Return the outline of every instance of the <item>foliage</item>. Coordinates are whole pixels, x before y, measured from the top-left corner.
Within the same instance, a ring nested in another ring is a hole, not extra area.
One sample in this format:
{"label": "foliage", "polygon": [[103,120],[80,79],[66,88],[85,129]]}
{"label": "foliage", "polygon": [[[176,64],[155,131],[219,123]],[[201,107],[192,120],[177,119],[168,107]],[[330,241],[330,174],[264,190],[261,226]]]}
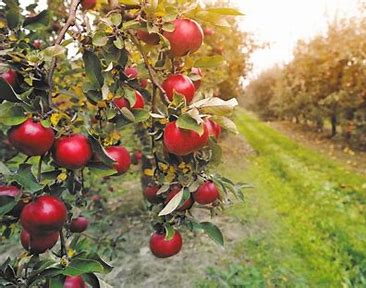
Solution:
{"label": "foliage", "polygon": [[[235,184],[228,179],[214,174],[214,167],[220,162],[221,148],[213,136],[203,148],[182,156],[171,154],[164,148],[163,137],[165,127],[171,121],[177,120],[178,127],[201,134],[205,131],[205,121],[212,118],[228,131],[236,132],[236,126],[229,118],[238,102],[234,99],[240,92],[239,86],[241,74],[249,68],[247,60],[251,50],[246,54],[240,51],[243,47],[224,40],[227,35],[235,35],[231,40],[252,47],[251,39],[239,30],[231,16],[241,15],[236,9],[217,7],[202,7],[195,1],[157,1],[149,4],[145,1],[98,2],[94,11],[81,10],[77,0],[66,3],[62,1],[49,1],[49,10],[39,11],[36,4],[28,6],[24,11],[16,0],[6,0],[0,7],[1,52],[0,103],[1,135],[0,156],[0,184],[18,186],[22,195],[6,198],[6,203],[0,207],[2,238],[14,238],[19,232],[19,215],[12,213],[18,205],[31,205],[40,195],[49,194],[62,200],[68,210],[66,223],[59,231],[61,245],[40,256],[26,251],[14,259],[8,259],[0,268],[0,284],[8,288],[48,284],[53,287],[62,286],[66,276],[82,275],[83,279],[95,288],[104,285],[95,273],[108,273],[112,268],[98,254],[111,256],[115,245],[121,240],[121,235],[112,235],[95,239],[86,234],[71,234],[71,220],[82,213],[91,214],[104,228],[108,227],[107,216],[103,220],[104,207],[97,190],[107,189],[109,177],[119,178],[124,172],[116,168],[120,161],[107,151],[112,146],[126,146],[131,150],[143,150],[142,169],[144,180],[160,186],[158,195],[162,200],[157,204],[148,206],[154,230],[164,233],[168,241],[175,230],[185,227],[193,231],[204,232],[222,246],[225,241],[219,228],[209,222],[200,222],[189,213],[178,209],[181,203],[192,198],[198,187],[205,181],[214,181],[220,193],[219,199],[200,208],[209,210],[213,216],[215,210],[224,208],[230,194],[242,200],[244,184]],[[197,54],[191,53],[183,57],[172,57],[166,33],[174,30],[173,22],[178,16],[193,19],[216,30]],[[8,143],[6,134],[20,127],[29,119],[45,128],[51,127],[57,139],[54,146],[41,155],[25,155]],[[171,73],[182,73],[199,80],[189,73],[195,65],[207,70],[203,86],[192,103],[187,103],[182,94],[176,93],[172,101],[168,100],[160,84]],[[91,154],[86,159],[86,165],[66,166],[57,158],[58,143],[75,133],[87,136],[83,138]],[[148,45],[138,38],[137,30],[154,33],[160,38],[158,45]],[[172,184],[182,187],[171,200],[166,200]],[[137,93],[142,94],[144,105],[135,109]],[[138,76],[130,76],[125,68],[137,69]],[[128,104],[121,108],[115,100],[125,98]],[[14,73],[14,82],[3,76],[10,71]],[[228,67],[228,75],[222,75],[223,67]],[[94,194],[91,204],[87,197],[90,193]],[[215,48],[222,49],[222,53],[212,52]],[[244,63],[235,65],[239,57]],[[138,138],[142,145],[136,144]],[[147,86],[142,83],[147,80]]]}
{"label": "foliage", "polygon": [[[328,119],[332,127],[332,136],[338,133],[337,127],[342,126],[342,136],[351,144],[364,148],[365,122],[365,85],[363,80],[365,76],[365,48],[364,41],[366,30],[366,23],[363,18],[336,20],[329,25],[327,33],[323,35],[319,35],[307,42],[300,40],[294,52],[294,56],[291,62],[281,68],[276,68],[264,73],[249,85],[246,96],[250,99],[246,100],[254,104],[250,107],[259,112],[262,116],[294,119],[298,122],[302,121],[315,123],[316,127],[321,131]],[[273,74],[274,80],[268,81],[269,74]]]}

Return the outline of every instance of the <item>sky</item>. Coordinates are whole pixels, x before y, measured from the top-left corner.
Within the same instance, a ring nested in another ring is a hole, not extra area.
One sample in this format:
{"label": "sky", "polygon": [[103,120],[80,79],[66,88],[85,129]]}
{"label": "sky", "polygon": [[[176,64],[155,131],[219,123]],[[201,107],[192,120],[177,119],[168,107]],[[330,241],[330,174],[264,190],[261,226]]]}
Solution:
{"label": "sky", "polygon": [[230,1],[246,15],[241,18],[241,28],[247,31],[253,32],[256,40],[270,43],[269,48],[260,50],[254,53],[252,60],[253,64],[253,71],[249,77],[253,78],[261,72],[277,64],[287,63],[291,59],[293,49],[299,39],[308,39],[320,32],[325,31],[328,23],[336,16],[343,16],[350,17],[358,13],[358,0],[257,0],[232,0]]}

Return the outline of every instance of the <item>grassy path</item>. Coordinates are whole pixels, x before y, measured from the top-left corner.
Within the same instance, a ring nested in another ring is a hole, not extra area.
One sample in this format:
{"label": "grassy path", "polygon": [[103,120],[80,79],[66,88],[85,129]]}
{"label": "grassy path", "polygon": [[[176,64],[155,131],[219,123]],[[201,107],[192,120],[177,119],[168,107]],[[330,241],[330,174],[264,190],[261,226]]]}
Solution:
{"label": "grassy path", "polygon": [[214,270],[212,277],[224,278],[229,286],[241,283],[246,287],[366,287],[366,177],[347,170],[341,163],[337,163],[315,151],[308,149],[284,136],[243,111],[237,118],[238,129],[257,153],[250,158],[249,169],[244,172],[229,165],[223,171],[238,180],[248,180],[255,185],[255,189],[247,192],[247,204],[245,208],[235,207],[229,211],[231,215],[249,223],[256,228],[250,236],[237,245],[237,255],[246,255],[239,265],[234,265],[225,273]]}

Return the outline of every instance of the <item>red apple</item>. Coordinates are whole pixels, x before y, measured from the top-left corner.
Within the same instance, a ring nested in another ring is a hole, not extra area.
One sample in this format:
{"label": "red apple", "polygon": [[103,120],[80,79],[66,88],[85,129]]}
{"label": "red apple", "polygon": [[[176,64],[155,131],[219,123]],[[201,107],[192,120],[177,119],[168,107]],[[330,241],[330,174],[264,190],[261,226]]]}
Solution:
{"label": "red apple", "polygon": [[193,193],[194,200],[198,203],[203,205],[212,203],[218,199],[219,197],[219,193],[214,183],[210,181],[207,181],[200,185],[200,186],[195,193]]}
{"label": "red apple", "polygon": [[153,233],[150,239],[150,249],[151,251],[156,257],[161,258],[165,258],[170,257],[180,252],[183,243],[182,238],[179,232],[175,230],[175,232],[172,238],[173,239],[168,240],[164,237],[166,237],[165,233],[159,233],[157,232]]}
{"label": "red apple", "polygon": [[70,225],[70,231],[74,233],[79,233],[84,232],[87,228],[89,224],[89,223],[88,219],[82,216],[78,216],[80,217],[74,218],[72,219]]}
{"label": "red apple", "polygon": [[173,32],[164,31],[163,35],[169,40],[171,49],[170,48],[170,52],[171,56],[175,57],[179,57],[184,56],[189,53],[192,53],[198,50],[201,46],[203,42],[203,32],[201,27],[198,23],[193,20],[189,19],[176,19],[173,23],[175,28]]}
{"label": "red apple", "polygon": [[209,119],[205,121],[206,128],[207,126],[209,136],[212,136],[218,139],[221,133],[221,126],[217,123],[214,121],[210,119]]}
{"label": "red apple", "polygon": [[12,186],[0,185],[0,197],[10,197],[14,198],[18,196],[21,192],[21,191],[18,187],[14,186]]}
{"label": "red apple", "polygon": [[215,34],[215,32],[212,28],[206,27],[203,29],[204,36],[211,36]]}
{"label": "red apple", "polygon": [[142,79],[140,82],[140,84],[142,88],[146,88],[148,84],[148,80],[146,79]]}
{"label": "red apple", "polygon": [[11,69],[8,70],[8,71],[1,74],[0,77],[4,79],[9,85],[14,86],[16,82],[16,77],[17,75],[15,71]]}
{"label": "red apple", "polygon": [[137,30],[136,33],[137,38],[146,43],[147,44],[151,45],[155,45],[159,44],[160,38],[158,34],[156,33],[150,33],[146,31],[142,30]]}
{"label": "red apple", "polygon": [[195,89],[194,85],[190,79],[186,76],[182,74],[170,74],[165,80],[162,84],[162,87],[166,93],[167,97],[171,102],[173,100],[174,92],[178,93],[182,95],[183,95],[186,100],[187,104],[191,102],[193,98],[195,93]]}
{"label": "red apple", "polygon": [[101,196],[96,194],[95,194],[91,196],[91,200],[94,202],[98,202],[102,200]]}
{"label": "red apple", "polygon": [[138,71],[136,67],[126,67],[124,71],[124,74],[129,78],[134,79],[138,77]]}
{"label": "red apple", "polygon": [[113,102],[117,107],[121,109],[121,108],[125,107],[129,109],[130,108],[130,104],[127,99],[123,97],[118,97],[120,98],[115,98],[113,101]]}
{"label": "red apple", "polygon": [[64,288],[86,288],[86,285],[82,277],[80,276],[66,276],[64,283]]}
{"label": "red apple", "polygon": [[157,193],[161,186],[154,183],[149,183],[145,188],[143,192],[143,193],[145,197],[150,203],[155,204],[160,203],[161,201],[160,195],[157,195]]}
{"label": "red apple", "polygon": [[[200,76],[201,78],[203,74],[202,75],[202,70],[200,68],[192,67],[191,70],[191,74]],[[200,87],[201,85],[201,79],[199,80],[192,80],[193,83],[195,87],[196,92]]]}
{"label": "red apple", "polygon": [[143,157],[143,152],[139,150],[135,152],[135,158],[137,161],[141,161]]}
{"label": "red apple", "polygon": [[81,0],[81,5],[83,10],[87,10],[92,9],[96,6],[96,0]]}
{"label": "red apple", "polygon": [[110,146],[105,149],[109,157],[113,159],[116,163],[113,166],[118,173],[123,173],[127,171],[129,169],[131,162],[130,154],[126,148],[122,146]]}
{"label": "red apple", "polygon": [[65,206],[63,202],[58,198],[53,196],[48,195],[44,195],[39,197],[35,200],[25,206],[21,214],[20,221],[21,219],[21,224],[25,230],[32,234],[45,234],[56,231],[60,230],[64,224],[67,216],[67,211]]}
{"label": "red apple", "polygon": [[183,129],[176,126],[176,121],[168,123],[166,127],[165,126],[163,141],[166,148],[168,152],[177,155],[182,156],[187,155],[202,148],[204,146],[205,146],[208,140],[208,132],[207,128],[204,124],[203,127],[204,132],[201,136],[196,132],[191,130]]}
{"label": "red apple", "polygon": [[14,126],[9,130],[8,135],[9,142],[19,151],[29,156],[40,156],[44,154],[51,149],[54,142],[54,132],[52,128],[47,128],[42,125],[41,122],[37,122],[30,118],[24,122],[20,125]]}
{"label": "red apple", "polygon": [[85,167],[92,156],[92,149],[90,144],[88,138],[81,134],[71,134],[73,135],[65,136],[61,137],[55,141],[53,152],[53,157],[56,163],[60,166],[71,170]]}
{"label": "red apple", "polygon": [[26,230],[22,230],[20,237],[21,243],[24,249],[28,251],[33,254],[39,254],[43,253],[47,250],[52,248],[57,242],[59,237],[59,233],[58,231],[47,234],[37,235],[39,234],[29,234]]}
{"label": "red apple", "polygon": [[37,49],[41,49],[42,45],[42,40],[38,39],[37,39],[33,41],[33,47]]}
{"label": "red apple", "polygon": [[[136,91],[135,92],[135,101],[134,105],[130,108],[134,109],[143,109],[144,107],[144,99],[140,92]],[[120,97],[113,100],[113,101],[117,107],[118,106],[121,109],[123,107],[129,108],[130,106],[130,104],[127,99],[123,97]]]}
{"label": "red apple", "polygon": [[[178,184],[175,184],[171,185],[170,189],[164,202],[165,206],[182,188],[182,186]],[[192,197],[191,197],[188,199],[175,210],[182,211],[184,211],[190,209],[192,206],[194,202],[192,199]]]}

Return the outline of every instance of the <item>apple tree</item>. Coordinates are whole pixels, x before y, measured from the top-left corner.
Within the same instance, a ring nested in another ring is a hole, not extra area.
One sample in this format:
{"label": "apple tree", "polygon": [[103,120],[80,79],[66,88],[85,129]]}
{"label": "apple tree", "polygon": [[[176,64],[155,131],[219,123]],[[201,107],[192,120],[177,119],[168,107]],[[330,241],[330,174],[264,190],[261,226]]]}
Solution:
{"label": "apple tree", "polygon": [[[0,6],[0,73],[0,141],[0,209],[2,238],[18,238],[25,252],[16,257],[7,259],[0,267],[0,284],[5,287],[85,287],[86,283],[94,287],[101,287],[102,281],[95,273],[108,273],[112,268],[92,246],[92,239],[85,233],[90,222],[81,212],[90,208],[85,191],[113,178],[120,177],[129,170],[132,162],[141,161],[143,194],[146,200],[153,230],[150,240],[150,248],[153,255],[163,258],[177,254],[183,248],[183,231],[202,231],[219,244],[225,243],[220,229],[212,223],[199,221],[189,212],[192,206],[207,210],[213,215],[224,207],[229,196],[243,198],[242,189],[246,184],[236,184],[215,172],[222,153],[219,143],[221,129],[236,132],[235,124],[229,118],[238,102],[229,95],[219,98],[209,89],[200,88],[200,81],[205,82],[202,70],[208,68],[207,73],[217,73],[225,63],[225,57],[203,53],[206,47],[214,44],[205,43],[202,26],[217,27],[217,31],[230,31],[231,16],[241,15],[236,9],[200,6],[196,1],[124,1],[97,2],[93,0],[50,1],[49,9],[43,10],[35,4],[22,8],[17,0],[5,0]],[[237,72],[231,80],[240,79]],[[128,138],[133,144],[127,147]]]}

